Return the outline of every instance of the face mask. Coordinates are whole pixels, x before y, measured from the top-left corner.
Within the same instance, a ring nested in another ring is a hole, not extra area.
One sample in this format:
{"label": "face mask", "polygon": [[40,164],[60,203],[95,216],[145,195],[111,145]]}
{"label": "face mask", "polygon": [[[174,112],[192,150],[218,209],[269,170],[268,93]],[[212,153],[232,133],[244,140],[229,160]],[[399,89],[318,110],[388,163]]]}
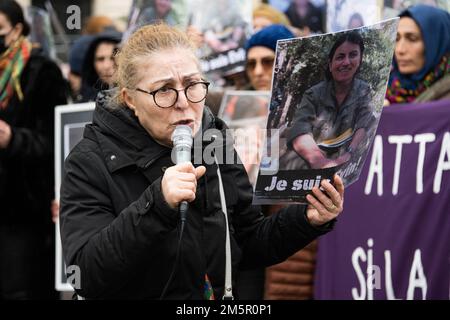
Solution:
{"label": "face mask", "polygon": [[6,36],[13,30],[10,30],[9,32],[3,35],[0,35],[0,55],[4,53],[8,48],[8,47],[5,42],[6,40],[5,41]]}
{"label": "face mask", "polygon": [[0,35],[0,55],[4,53],[8,48],[5,44],[5,36],[7,35]]}

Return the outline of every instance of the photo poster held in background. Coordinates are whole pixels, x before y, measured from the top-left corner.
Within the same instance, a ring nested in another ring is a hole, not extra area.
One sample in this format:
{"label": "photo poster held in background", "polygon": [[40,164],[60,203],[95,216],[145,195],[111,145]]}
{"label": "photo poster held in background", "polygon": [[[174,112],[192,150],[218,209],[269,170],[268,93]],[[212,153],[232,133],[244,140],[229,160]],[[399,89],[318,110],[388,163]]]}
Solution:
{"label": "photo poster held in background", "polygon": [[[331,179],[336,172],[347,186],[357,180],[374,137],[382,109],[395,43],[398,17],[374,25],[341,32],[287,40],[278,41],[277,47],[269,115],[267,125],[267,138],[263,150],[253,203],[260,204],[306,203],[306,195],[324,179]],[[340,101],[339,108],[336,101]]]}
{"label": "photo poster held in background", "polygon": [[203,44],[198,50],[202,70],[208,80],[216,86],[220,87],[225,85],[225,78],[244,71],[244,68],[246,56],[244,48],[245,44],[252,34],[252,14],[253,6],[252,1],[244,0],[189,0],[188,11],[189,9],[189,25],[194,27],[199,32],[203,35]]}
{"label": "photo poster held in background", "polygon": [[[85,125],[92,122],[93,113],[95,108],[95,102],[74,104],[55,107],[55,194],[55,198],[59,203],[60,193],[60,187],[63,175],[64,161],[74,146],[82,139]],[[66,267],[62,250],[60,233],[58,220],[55,232],[56,239],[55,240],[55,289],[58,291],[73,291],[72,286],[67,282]]]}
{"label": "photo poster held in background", "polygon": [[247,172],[251,184],[254,188],[256,182],[262,149],[264,142],[270,97],[270,91],[226,91],[222,100],[218,116],[224,121],[232,132],[234,140],[234,147]]}
{"label": "photo poster held in background", "polygon": [[365,1],[357,0],[327,0],[326,29],[329,32],[336,32],[375,24],[382,20],[383,0],[363,0]]}
{"label": "photo poster held in background", "polygon": [[171,26],[175,26],[181,28],[182,30],[186,30],[188,23],[187,7],[189,0],[167,0],[163,1],[155,0],[133,0],[130,12],[128,18],[127,29],[124,34],[123,39],[127,39],[131,34],[142,26],[163,22]]}

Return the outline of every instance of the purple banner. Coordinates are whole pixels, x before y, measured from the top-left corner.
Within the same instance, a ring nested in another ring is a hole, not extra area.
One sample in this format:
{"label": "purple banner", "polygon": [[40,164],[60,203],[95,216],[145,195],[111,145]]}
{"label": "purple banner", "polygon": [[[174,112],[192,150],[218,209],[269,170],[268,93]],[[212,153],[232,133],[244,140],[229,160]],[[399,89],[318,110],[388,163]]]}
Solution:
{"label": "purple banner", "polygon": [[358,181],[345,190],[344,211],[339,218],[334,231],[320,240],[317,261],[315,292],[315,299],[357,299],[365,300],[396,299],[450,299],[450,101],[439,101],[423,104],[390,106],[383,110],[376,137]]}

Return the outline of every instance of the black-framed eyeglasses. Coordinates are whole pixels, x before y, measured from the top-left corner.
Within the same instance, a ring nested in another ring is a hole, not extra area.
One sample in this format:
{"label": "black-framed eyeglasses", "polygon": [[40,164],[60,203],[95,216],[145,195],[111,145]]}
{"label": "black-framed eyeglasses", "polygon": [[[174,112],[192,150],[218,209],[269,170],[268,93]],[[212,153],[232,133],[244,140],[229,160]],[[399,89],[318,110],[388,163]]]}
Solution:
{"label": "black-framed eyeglasses", "polygon": [[208,91],[209,82],[201,81],[197,81],[199,82],[194,82],[182,89],[177,89],[168,87],[164,87],[157,90],[151,92],[138,88],[134,90],[145,93],[153,96],[153,99],[156,105],[161,108],[169,108],[175,105],[178,99],[179,91],[183,91],[188,101],[192,103],[198,103],[202,101],[206,98]]}

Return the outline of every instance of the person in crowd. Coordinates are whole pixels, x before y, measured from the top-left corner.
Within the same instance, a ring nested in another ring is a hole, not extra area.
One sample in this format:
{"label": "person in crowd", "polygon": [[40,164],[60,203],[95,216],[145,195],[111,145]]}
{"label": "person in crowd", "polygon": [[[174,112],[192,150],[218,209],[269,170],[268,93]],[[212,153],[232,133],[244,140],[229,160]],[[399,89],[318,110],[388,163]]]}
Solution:
{"label": "person in crowd", "polygon": [[254,34],[247,42],[245,47],[246,51],[246,72],[252,87],[256,90],[267,91],[271,89],[273,68],[275,57],[275,53],[277,40],[287,39],[295,37],[293,34],[286,26],[274,24],[262,29]]}
{"label": "person in crowd", "polygon": [[92,16],[87,21],[83,29],[81,36],[74,41],[70,49],[69,56],[69,65],[70,69],[67,77],[70,89],[70,97],[73,102],[80,102],[82,99],[81,91],[83,63],[88,50],[92,42],[100,34],[113,34],[118,32],[116,27],[111,19],[105,16]]}
{"label": "person in crowd", "polygon": [[97,95],[100,90],[110,88],[113,84],[113,77],[115,69],[114,55],[118,47],[121,40],[121,33],[113,31],[108,31],[97,35],[89,41],[89,45],[83,61],[82,76],[81,75],[82,81],[80,92],[80,100],[77,102],[83,102],[94,101]]}
{"label": "person in crowd", "polygon": [[313,5],[309,0],[293,0],[288,8],[285,13],[294,27],[299,28],[302,32],[302,34],[319,33],[324,33],[323,20],[323,14],[321,10]]}
{"label": "person in crowd", "polygon": [[[361,66],[364,50],[364,41],[358,31],[343,34],[337,39],[329,52],[325,75],[326,79],[306,90],[295,113],[292,126],[288,135],[287,143],[288,147],[293,149],[301,158],[305,160],[308,167],[314,169],[333,167],[347,162],[353,154],[358,152],[358,147],[367,135],[367,130],[374,121],[372,113],[371,97],[372,93],[368,83],[356,77]],[[348,140],[344,137],[350,138],[350,142],[345,144],[346,148],[333,148],[322,150],[318,144],[330,140]]]}
{"label": "person in crowd", "polygon": [[53,176],[54,106],[66,104],[66,86],[61,72],[57,65],[36,50],[32,50],[32,45],[26,37],[30,31],[19,4],[11,0],[2,0],[0,4],[0,205],[0,299],[46,299],[55,298],[54,284],[53,229],[50,209],[54,186]]}
{"label": "person in crowd", "polygon": [[[292,205],[269,217],[264,218],[258,207],[251,204],[253,191],[243,167],[239,162],[223,163],[216,158],[220,150],[235,156],[232,144],[226,142],[224,122],[213,116],[204,103],[208,90],[208,83],[204,81],[194,47],[184,32],[163,24],[143,26],[129,38],[117,55],[117,88],[99,94],[92,124],[86,127],[83,140],[72,150],[65,162],[65,172],[61,188],[61,234],[66,263],[80,267],[80,284],[75,292],[87,299],[124,298],[129,299],[197,299],[232,298],[234,274],[240,270],[265,266],[281,262],[320,235],[330,230],[343,207],[343,183],[336,175],[332,184],[324,180],[321,185],[323,189],[315,188],[308,198],[309,206]],[[204,156],[189,163],[173,165],[171,136],[178,125],[190,126],[195,140],[194,149],[198,147]],[[216,151],[208,153],[206,148],[212,149],[210,129],[214,129],[213,143]]]}
{"label": "person in crowd", "polygon": [[450,97],[450,14],[442,9],[424,5],[418,5],[401,12],[397,35],[394,61],[390,76],[386,98],[388,104],[433,101]]}

